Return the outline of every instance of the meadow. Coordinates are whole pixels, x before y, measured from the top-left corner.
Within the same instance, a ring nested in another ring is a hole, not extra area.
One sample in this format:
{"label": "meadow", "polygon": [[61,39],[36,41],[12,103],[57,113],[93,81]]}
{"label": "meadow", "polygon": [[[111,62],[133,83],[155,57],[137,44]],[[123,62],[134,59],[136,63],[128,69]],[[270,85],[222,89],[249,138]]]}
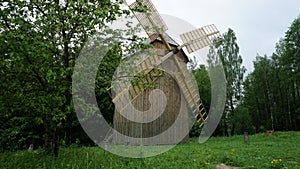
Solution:
{"label": "meadow", "polygon": [[124,158],[106,152],[102,149],[97,147],[80,147],[76,145],[65,147],[61,147],[59,157],[55,158],[45,155],[41,149],[30,151],[5,152],[0,154],[0,169],[25,169],[29,168],[38,169],[56,168],[54,169],[99,169],[97,168],[112,169],[132,168],[135,169],[166,169],[170,168],[179,169],[202,169],[214,169],[219,164],[224,164],[245,169],[251,168],[264,169],[277,169],[281,168],[300,169],[300,132],[275,132],[275,136],[267,136],[263,133],[249,136],[249,142],[245,144],[243,136],[223,137],[215,137],[211,138],[206,142],[202,144],[198,144],[198,138],[192,138],[190,143],[178,145],[169,151],[160,155],[153,157],[138,159]]}

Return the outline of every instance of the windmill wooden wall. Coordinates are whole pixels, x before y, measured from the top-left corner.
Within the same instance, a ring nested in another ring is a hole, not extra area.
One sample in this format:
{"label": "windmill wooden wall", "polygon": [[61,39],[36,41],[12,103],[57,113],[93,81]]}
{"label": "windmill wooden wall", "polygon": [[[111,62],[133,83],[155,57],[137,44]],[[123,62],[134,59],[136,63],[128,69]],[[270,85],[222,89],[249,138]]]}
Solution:
{"label": "windmill wooden wall", "polygon": [[[141,141],[136,141],[136,142],[129,138],[127,139],[118,135],[122,134],[130,137],[139,138],[147,138],[155,136],[160,134],[167,130],[175,121],[179,113],[181,104],[181,99],[180,89],[176,81],[172,76],[168,74],[164,74],[164,76],[153,79],[158,85],[157,88],[163,91],[167,98],[167,105],[163,114],[157,119],[152,122],[143,124],[130,121],[124,117],[115,109],[114,122],[114,129],[120,133],[114,133],[114,143],[119,144],[126,144],[130,143],[139,145]],[[184,137],[183,142],[189,142],[189,135],[182,135],[182,133],[186,133],[188,126],[188,120],[185,121],[174,133],[170,133],[161,140],[152,140],[148,142],[143,141],[143,145],[162,144],[176,144],[175,138]],[[135,99],[134,99],[132,103],[137,110],[141,111],[145,111],[150,108],[149,97],[149,93],[154,89],[146,89],[145,91]],[[176,56],[181,64],[187,68],[186,64],[188,61],[187,57],[181,49]],[[163,63],[163,67],[173,71],[175,63],[170,59]],[[165,45],[159,40],[155,40],[152,44],[153,44],[154,48],[162,49],[166,49]],[[159,70],[154,69],[148,74],[154,73]],[[185,108],[183,113],[188,114],[187,108]],[[174,49],[176,44],[171,45]]]}

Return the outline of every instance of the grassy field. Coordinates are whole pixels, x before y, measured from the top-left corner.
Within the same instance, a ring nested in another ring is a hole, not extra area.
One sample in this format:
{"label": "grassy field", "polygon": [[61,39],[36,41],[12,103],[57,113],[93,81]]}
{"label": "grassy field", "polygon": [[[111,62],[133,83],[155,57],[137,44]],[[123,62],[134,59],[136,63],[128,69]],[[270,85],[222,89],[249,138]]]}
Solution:
{"label": "grassy field", "polygon": [[249,144],[244,143],[243,136],[212,138],[203,144],[198,144],[197,138],[193,138],[189,144],[180,144],[173,149],[165,153],[158,156],[142,159],[136,159],[124,158],[108,153],[97,147],[78,147],[74,146],[61,148],[59,156],[57,159],[44,155],[42,151],[38,150],[31,152],[26,151],[8,152],[0,154],[0,169],[25,169],[29,168],[40,169],[50,168],[63,169],[73,169],[114,168],[118,169],[125,168],[160,169],[175,168],[186,169],[184,168],[198,169],[202,168],[209,169],[215,168],[217,164],[222,164],[243,168],[255,168],[259,169],[266,168],[281,168],[300,169],[300,132],[276,132],[274,136],[267,137],[263,134],[251,135]]}

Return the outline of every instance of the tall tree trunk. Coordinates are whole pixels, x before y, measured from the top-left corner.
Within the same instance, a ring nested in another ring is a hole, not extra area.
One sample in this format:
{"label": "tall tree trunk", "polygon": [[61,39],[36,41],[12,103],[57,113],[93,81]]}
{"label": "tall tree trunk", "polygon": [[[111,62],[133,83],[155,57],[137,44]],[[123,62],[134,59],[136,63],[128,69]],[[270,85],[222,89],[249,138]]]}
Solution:
{"label": "tall tree trunk", "polygon": [[[234,107],[232,97],[230,100],[230,110],[231,108],[230,113],[231,117],[234,118]],[[235,123],[233,119],[232,121],[231,135],[232,137],[235,133]]]}
{"label": "tall tree trunk", "polygon": [[224,136],[229,136],[228,129],[228,125],[227,122],[228,124],[227,116],[226,118],[227,114],[224,119]]}
{"label": "tall tree trunk", "polygon": [[288,110],[288,122],[287,129],[290,130],[291,130],[292,126],[292,122],[291,111],[290,99],[289,94],[289,90],[287,93]]}
{"label": "tall tree trunk", "polygon": [[44,137],[45,143],[45,148],[46,154],[50,155],[52,151],[51,136],[50,132],[51,133],[49,128],[46,124],[45,129],[45,136],[44,134],[45,139]]}
{"label": "tall tree trunk", "polygon": [[291,120],[292,124],[291,128],[292,126],[291,130],[295,130],[296,126],[297,126],[296,119],[297,119],[296,116],[297,118],[296,109],[297,108],[296,104],[297,100],[296,102],[296,81],[294,78],[292,86],[292,100],[293,98],[292,106],[293,108],[291,114],[292,112],[291,116]]}
{"label": "tall tree trunk", "polygon": [[256,95],[256,103],[257,109],[255,110],[257,110],[256,114],[258,115],[254,116],[257,118],[253,119],[255,123],[256,131],[256,133],[259,133],[260,132],[259,129],[261,121],[262,120],[257,120],[262,118],[260,117],[259,113],[259,110],[262,110],[262,108],[260,108],[260,103],[258,98]]}
{"label": "tall tree trunk", "polygon": [[[277,79],[278,88],[280,96],[280,102],[276,102],[281,104],[277,107],[280,107],[279,112],[279,113],[284,112],[284,101],[283,92],[281,84],[281,80],[279,75],[279,71],[277,69],[276,73]],[[277,114],[276,112],[275,119],[277,125],[277,129],[279,127],[278,125],[278,121]]]}
{"label": "tall tree trunk", "polygon": [[59,138],[59,134],[56,130],[53,141],[53,155],[56,159],[58,157],[59,149],[59,142],[60,136]]}

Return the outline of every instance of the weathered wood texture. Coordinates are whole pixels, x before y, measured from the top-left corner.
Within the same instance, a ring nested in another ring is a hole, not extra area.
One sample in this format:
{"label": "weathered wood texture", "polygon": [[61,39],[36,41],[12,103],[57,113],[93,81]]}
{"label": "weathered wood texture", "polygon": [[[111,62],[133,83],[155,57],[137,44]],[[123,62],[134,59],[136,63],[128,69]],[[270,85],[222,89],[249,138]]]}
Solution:
{"label": "weathered wood texture", "polygon": [[[184,113],[185,114],[183,118],[187,118],[181,124],[176,126],[176,130],[172,133],[173,132],[166,132],[174,123],[179,113],[181,105],[181,100],[186,98],[181,98],[180,89],[176,81],[172,75],[166,73],[161,77],[154,79],[152,78],[157,85],[157,89],[163,91],[166,96],[167,100],[167,104],[165,109],[163,113],[160,117],[153,121],[148,123],[137,123],[129,120],[124,117],[120,114],[119,110],[115,109],[114,122],[114,129],[119,132],[114,132],[114,143],[119,144],[123,144],[125,145],[130,143],[136,145],[142,144],[145,145],[172,144],[176,144],[176,138],[184,138],[181,142],[188,142],[189,140],[188,135],[182,135],[189,130],[188,111],[187,107],[183,109]],[[150,108],[149,95],[153,89],[145,89],[142,94],[135,92],[141,90],[141,86],[132,86],[129,90],[130,96],[132,100],[132,105],[138,110],[142,112],[146,111]],[[174,59],[169,59],[161,66],[166,70],[173,72],[178,72],[178,68],[176,68]],[[179,51],[179,52],[176,56],[178,59],[181,66],[186,68],[187,58],[183,51]],[[166,49],[165,45],[159,41],[155,41],[153,44],[154,48],[162,49]],[[155,138],[151,140],[143,139],[138,140],[138,138],[148,138],[156,136],[162,134],[163,132],[165,136],[159,139]],[[148,73],[151,74],[158,72],[155,68]],[[159,100],[159,103],[163,104],[162,98],[155,98]],[[148,78],[144,81],[149,81],[152,80]],[[130,137],[137,138],[137,139],[133,139],[129,138]],[[128,137],[120,136],[122,135],[128,136]]]}

